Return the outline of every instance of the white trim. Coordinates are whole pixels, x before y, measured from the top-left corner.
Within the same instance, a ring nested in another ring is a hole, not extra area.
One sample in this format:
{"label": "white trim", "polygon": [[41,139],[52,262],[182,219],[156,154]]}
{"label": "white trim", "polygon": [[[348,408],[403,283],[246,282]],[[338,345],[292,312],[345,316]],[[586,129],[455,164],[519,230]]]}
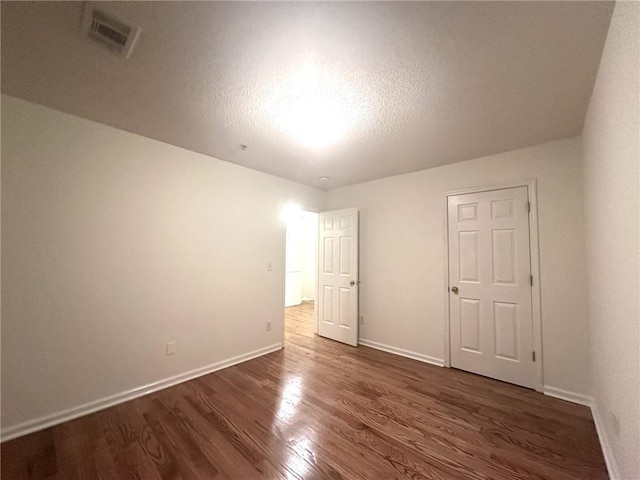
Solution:
{"label": "white trim", "polygon": [[281,262],[281,283],[282,289],[281,302],[281,342],[284,347],[285,344],[285,336],[286,328],[285,324],[286,320],[286,263],[287,234],[286,236],[287,228],[287,223],[286,220],[283,224],[282,237]]}
{"label": "white trim", "polygon": [[611,480],[619,480],[621,479],[610,442],[608,440],[604,426],[604,422],[601,416],[595,400],[589,396],[545,385],[543,389],[543,393],[548,396],[589,407],[591,411],[597,433],[607,468],[609,476]]}
{"label": "white trim", "polygon": [[536,352],[537,376],[534,387],[537,392],[544,392],[543,358],[541,300],[538,226],[537,201],[537,180],[535,178],[526,180],[503,182],[495,185],[465,188],[443,193],[444,256],[445,260],[444,269],[445,308],[444,349],[445,354],[444,367],[451,367],[450,334],[449,275],[448,234],[448,196],[459,195],[511,188],[523,186],[527,187],[529,204],[531,208],[529,218],[529,228],[531,271],[534,280],[532,288],[532,311],[534,351]]}
{"label": "white trim", "polygon": [[445,193],[443,196],[443,205],[444,219],[443,232],[444,254],[444,283],[445,287],[444,302],[444,367],[451,368],[450,338],[450,306],[449,283],[449,252],[448,229],[448,197],[450,193]]}
{"label": "white trim", "polygon": [[539,239],[537,189],[537,180],[533,179],[528,182],[528,191],[530,206],[529,220],[531,276],[533,277],[532,294],[532,309],[533,331],[534,350],[536,353],[538,372],[538,382],[535,389],[539,392],[542,392],[544,388],[543,355],[542,311],[541,298],[541,277],[539,253]]}
{"label": "white trim", "polygon": [[593,400],[591,406],[591,410],[596,429],[600,442],[601,447],[607,468],[609,476],[611,480],[620,480],[621,478],[615,459],[612,448],[608,439],[604,426],[604,422],[601,416],[595,400]]}
{"label": "white trim", "polygon": [[401,356],[440,367],[444,367],[444,360],[426,355],[406,350],[369,340],[360,338],[358,344]]}
{"label": "white trim", "polygon": [[278,343],[199,368],[142,386],[138,387],[55,413],[43,416],[17,425],[2,429],[0,435],[3,442],[41,430],[78,418],[148,394],[235,365],[281,349],[283,345]]}
{"label": "white trim", "polygon": [[563,400],[582,405],[589,407],[591,407],[592,403],[591,397],[584,395],[553,387],[544,385],[543,389],[543,393],[548,396]]}

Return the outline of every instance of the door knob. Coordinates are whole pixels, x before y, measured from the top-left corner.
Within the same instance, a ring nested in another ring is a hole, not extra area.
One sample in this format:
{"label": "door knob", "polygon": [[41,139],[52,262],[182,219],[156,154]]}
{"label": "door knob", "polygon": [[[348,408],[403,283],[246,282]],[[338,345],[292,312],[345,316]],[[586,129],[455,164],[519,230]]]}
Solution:
{"label": "door knob", "polygon": [[353,286],[357,285],[355,284],[360,284],[360,281],[357,281],[357,282],[353,280],[351,282],[350,280],[350,285]]}
{"label": "door knob", "polygon": [[457,286],[453,286],[452,288],[451,286],[451,292],[452,292],[457,295],[459,291],[458,287]]}

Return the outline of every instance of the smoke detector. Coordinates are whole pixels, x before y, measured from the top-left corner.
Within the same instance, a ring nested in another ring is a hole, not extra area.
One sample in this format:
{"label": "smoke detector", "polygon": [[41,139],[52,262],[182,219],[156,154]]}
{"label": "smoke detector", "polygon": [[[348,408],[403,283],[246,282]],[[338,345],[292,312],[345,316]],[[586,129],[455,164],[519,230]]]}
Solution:
{"label": "smoke detector", "polygon": [[85,6],[82,22],[81,29],[82,34],[106,47],[115,54],[123,57],[128,58],[137,40],[141,30],[139,26],[135,26],[128,24],[120,19],[104,11],[98,3],[91,2],[87,2]]}

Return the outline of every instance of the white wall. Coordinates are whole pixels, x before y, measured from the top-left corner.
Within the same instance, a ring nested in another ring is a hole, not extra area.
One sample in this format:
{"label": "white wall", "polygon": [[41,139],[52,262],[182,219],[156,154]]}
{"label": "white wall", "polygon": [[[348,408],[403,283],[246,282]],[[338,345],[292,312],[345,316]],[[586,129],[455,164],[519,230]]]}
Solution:
{"label": "white wall", "polygon": [[639,237],[640,91],[640,4],[636,2],[617,2],[613,15],[583,133],[585,163],[584,176],[588,287],[588,309],[591,334],[593,396],[604,448],[609,450],[610,471],[616,479],[640,479],[640,378]]}
{"label": "white wall", "polygon": [[[284,226],[280,209],[291,201],[310,211],[320,208],[321,191],[12,98],[2,96],[2,429],[7,428],[248,352],[282,343]],[[177,341],[177,356],[165,356],[166,342]],[[265,332],[265,321],[273,322],[272,332]],[[273,262],[273,271],[267,271],[267,262]]]}
{"label": "white wall", "polygon": [[302,300],[303,266],[302,268],[303,252],[303,228],[302,219],[298,215],[286,219],[286,240],[285,263],[286,272],[285,281],[285,307],[299,305]]}
{"label": "white wall", "polygon": [[285,307],[299,305],[302,301],[315,300],[317,233],[318,213],[302,211],[288,217],[286,229],[286,267],[285,290]]}
{"label": "white wall", "polygon": [[302,300],[314,300],[316,295],[316,281],[317,259],[318,223],[318,214],[314,212],[303,212],[303,230],[304,234],[303,249],[303,277]]}
{"label": "white wall", "polygon": [[445,257],[443,223],[443,192],[513,180],[538,178],[538,194],[545,385],[583,395],[588,393],[588,337],[584,297],[586,288],[585,283],[582,197],[581,146],[579,138],[574,138],[348,187],[327,192],[327,209],[357,206],[360,210],[360,313],[366,319],[361,328],[361,338],[439,359],[444,357],[445,286],[444,281]]}

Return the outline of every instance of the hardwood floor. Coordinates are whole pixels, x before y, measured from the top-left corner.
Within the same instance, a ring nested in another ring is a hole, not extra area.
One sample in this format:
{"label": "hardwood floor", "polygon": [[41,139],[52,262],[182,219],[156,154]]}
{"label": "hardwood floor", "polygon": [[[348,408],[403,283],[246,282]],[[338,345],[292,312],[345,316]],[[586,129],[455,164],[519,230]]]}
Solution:
{"label": "hardwood floor", "polygon": [[589,409],[521,388],[459,371],[432,366],[364,347],[354,348],[313,336],[313,305],[305,304],[287,309],[285,349],[73,421],[5,443],[1,448],[2,479],[185,479],[189,478],[218,479],[290,478],[369,479],[607,479],[605,465]]}

